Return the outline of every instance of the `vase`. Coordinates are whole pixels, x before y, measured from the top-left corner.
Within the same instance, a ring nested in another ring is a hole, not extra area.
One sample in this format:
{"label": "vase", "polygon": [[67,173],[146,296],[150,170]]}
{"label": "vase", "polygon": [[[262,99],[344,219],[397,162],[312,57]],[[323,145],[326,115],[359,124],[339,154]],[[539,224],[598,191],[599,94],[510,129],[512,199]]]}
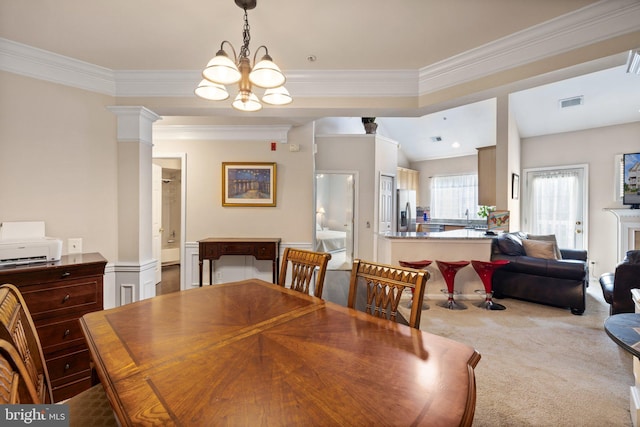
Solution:
{"label": "vase", "polygon": [[364,123],[363,125],[365,129],[365,133],[368,134],[376,134],[376,132],[378,124],[376,123]]}

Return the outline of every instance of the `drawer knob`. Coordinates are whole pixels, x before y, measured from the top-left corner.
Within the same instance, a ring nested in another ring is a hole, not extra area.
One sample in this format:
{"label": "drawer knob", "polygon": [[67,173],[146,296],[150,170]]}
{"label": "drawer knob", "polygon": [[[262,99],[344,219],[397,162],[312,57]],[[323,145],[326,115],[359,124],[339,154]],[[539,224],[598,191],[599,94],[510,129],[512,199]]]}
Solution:
{"label": "drawer knob", "polygon": [[64,337],[66,337],[70,335],[70,330],[68,329],[66,329],[64,333]]}
{"label": "drawer knob", "polygon": [[66,365],[65,363],[64,369],[65,371],[69,370],[71,366],[70,365],[68,362]]}
{"label": "drawer knob", "polygon": [[68,294],[66,294],[63,299],[62,301],[63,303],[67,302],[70,298],[70,295]]}
{"label": "drawer knob", "polygon": [[71,273],[69,272],[64,272],[63,274],[62,272],[61,278],[65,278],[71,275]]}

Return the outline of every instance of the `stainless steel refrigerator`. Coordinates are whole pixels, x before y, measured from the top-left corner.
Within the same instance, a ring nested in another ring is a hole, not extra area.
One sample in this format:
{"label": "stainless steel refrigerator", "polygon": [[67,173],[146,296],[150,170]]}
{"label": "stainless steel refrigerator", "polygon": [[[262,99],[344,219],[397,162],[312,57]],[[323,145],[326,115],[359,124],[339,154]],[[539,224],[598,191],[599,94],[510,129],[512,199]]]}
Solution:
{"label": "stainless steel refrigerator", "polygon": [[413,190],[397,190],[397,232],[416,232],[416,192]]}

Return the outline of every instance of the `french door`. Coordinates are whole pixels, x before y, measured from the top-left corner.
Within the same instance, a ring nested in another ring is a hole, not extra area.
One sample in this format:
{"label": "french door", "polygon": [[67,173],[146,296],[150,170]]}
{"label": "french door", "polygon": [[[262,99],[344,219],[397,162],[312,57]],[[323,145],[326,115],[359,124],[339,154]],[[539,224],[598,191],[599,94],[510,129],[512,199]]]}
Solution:
{"label": "french door", "polygon": [[574,165],[565,167],[524,169],[525,180],[523,212],[523,231],[536,235],[555,234],[559,247],[570,249],[587,249],[587,199],[588,165]]}

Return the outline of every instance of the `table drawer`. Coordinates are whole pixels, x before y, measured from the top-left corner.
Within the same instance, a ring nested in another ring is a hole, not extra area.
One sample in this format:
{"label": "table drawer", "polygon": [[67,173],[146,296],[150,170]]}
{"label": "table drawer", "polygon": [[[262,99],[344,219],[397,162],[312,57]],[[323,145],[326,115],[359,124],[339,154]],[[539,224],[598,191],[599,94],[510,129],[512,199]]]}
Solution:
{"label": "table drawer", "polygon": [[91,359],[89,350],[85,348],[77,351],[47,360],[46,362],[50,378],[52,382],[63,378],[78,374],[84,373],[84,376],[91,376]]}
{"label": "table drawer", "polygon": [[64,321],[37,326],[38,337],[39,336],[43,350],[46,353],[59,350],[73,344],[83,344],[85,341],[79,319],[75,318]]}
{"label": "table drawer", "polygon": [[74,312],[80,309],[85,310],[91,309],[98,310],[102,310],[102,295],[98,295],[102,290],[102,277],[68,282],[63,286],[54,287],[42,286],[21,289],[27,306],[34,317],[43,317],[37,315],[61,315],[67,312]]}
{"label": "table drawer", "polygon": [[256,259],[265,260],[269,260],[274,259],[275,255],[275,251],[276,245],[272,243],[266,243],[262,244],[255,244],[253,248],[253,254]]}

